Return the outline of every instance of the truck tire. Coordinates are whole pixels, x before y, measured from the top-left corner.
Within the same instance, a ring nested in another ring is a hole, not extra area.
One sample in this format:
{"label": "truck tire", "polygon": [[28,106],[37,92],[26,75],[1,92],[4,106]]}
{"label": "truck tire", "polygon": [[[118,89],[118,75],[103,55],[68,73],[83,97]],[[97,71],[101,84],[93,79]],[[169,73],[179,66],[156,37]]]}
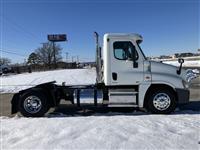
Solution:
{"label": "truck tire", "polygon": [[45,96],[42,92],[43,91],[37,90],[33,90],[26,92],[21,96],[19,104],[19,110],[22,115],[26,117],[40,117],[44,116],[44,114],[48,111],[49,107],[47,103],[47,100]]}
{"label": "truck tire", "polygon": [[147,104],[147,110],[154,114],[168,114],[174,111],[176,107],[176,98],[173,92],[173,91],[166,89],[159,89],[151,91],[147,97],[148,97]]}

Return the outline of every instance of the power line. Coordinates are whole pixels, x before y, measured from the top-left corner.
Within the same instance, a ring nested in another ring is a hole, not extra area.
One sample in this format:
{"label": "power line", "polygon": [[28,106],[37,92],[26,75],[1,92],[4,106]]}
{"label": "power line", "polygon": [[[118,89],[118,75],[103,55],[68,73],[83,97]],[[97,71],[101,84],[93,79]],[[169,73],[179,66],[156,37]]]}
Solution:
{"label": "power line", "polygon": [[[7,26],[10,26],[9,29],[14,29],[12,30],[18,33],[19,33],[20,37],[20,40],[22,38],[28,40],[26,39],[30,39],[32,41],[36,42],[36,39],[34,38],[30,35],[24,31],[19,29],[20,28],[16,28],[18,27],[14,25],[9,23]],[[20,36],[23,34],[25,36]],[[7,23],[8,23],[8,22],[7,21]]]}
{"label": "power line", "polygon": [[[21,32],[25,33],[24,35],[28,38],[34,41],[36,41],[36,39],[40,41],[41,40],[36,37],[38,36],[36,36],[32,33],[28,31],[22,26],[14,22],[14,21],[3,15],[1,15],[2,19],[4,18],[6,22],[4,23],[8,22],[6,23],[9,24],[11,28],[17,32],[20,32],[21,35]],[[25,58],[28,57],[24,55],[19,53],[13,52],[10,50],[0,50],[1,52],[9,54],[15,55]]]}
{"label": "power line", "polygon": [[4,87],[13,86],[36,86],[38,84],[19,84],[17,85],[0,85]]}
{"label": "power line", "polygon": [[23,30],[30,35],[35,38],[38,38],[35,34],[27,30],[26,28],[12,20],[6,16],[2,16],[9,22],[12,22],[10,23],[17,25],[15,26],[19,26],[17,27],[22,29],[20,30]]}
{"label": "power line", "polygon": [[17,53],[9,51],[5,50],[7,51],[3,50],[0,50],[2,52],[10,54],[17,55],[23,57],[27,57],[27,56]]}
{"label": "power line", "polygon": [[25,35],[30,38],[31,38],[32,41],[34,38],[34,42],[36,39],[40,41],[40,40],[36,35],[29,31],[21,25],[20,25],[12,20],[5,16],[3,16],[3,17],[8,24],[12,25],[13,28],[14,26],[13,30],[14,28],[17,29],[19,32],[19,30],[25,33],[24,35]]}

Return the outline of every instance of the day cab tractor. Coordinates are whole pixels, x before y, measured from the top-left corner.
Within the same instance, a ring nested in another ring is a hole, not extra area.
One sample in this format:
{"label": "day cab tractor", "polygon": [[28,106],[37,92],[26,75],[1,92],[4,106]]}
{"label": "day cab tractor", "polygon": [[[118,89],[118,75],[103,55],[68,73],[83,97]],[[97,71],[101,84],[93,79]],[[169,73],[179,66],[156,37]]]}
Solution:
{"label": "day cab tractor", "polygon": [[[96,83],[91,85],[65,85],[67,84],[58,85],[53,82],[44,83],[28,89],[20,91],[14,95],[11,102],[12,104],[12,114],[19,112],[24,116],[29,117],[42,117],[49,109],[49,108],[58,106],[60,101],[64,99],[74,105],[81,107],[80,100],[81,91],[89,89],[93,92],[94,98],[94,103],[90,104],[96,107],[110,108],[114,107],[123,108],[140,108],[156,114],[168,114],[174,111],[178,105],[188,103],[189,101],[189,80],[186,75],[186,71],[182,67],[184,60],[179,58],[180,67],[177,67],[159,62],[148,60],[145,56],[140,46],[140,44],[143,40],[142,36],[138,34],[114,33],[109,33],[104,35],[102,49],[99,45],[99,36],[95,31],[96,43]],[[102,100],[102,104],[97,104],[97,98],[99,93],[101,93]],[[76,98],[76,104],[74,101]]]}

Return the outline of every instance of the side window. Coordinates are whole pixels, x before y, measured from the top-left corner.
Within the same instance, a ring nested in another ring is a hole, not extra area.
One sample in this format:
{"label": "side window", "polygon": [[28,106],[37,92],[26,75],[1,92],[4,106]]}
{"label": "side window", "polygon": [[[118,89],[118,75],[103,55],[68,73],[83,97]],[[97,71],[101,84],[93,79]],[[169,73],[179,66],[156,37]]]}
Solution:
{"label": "side window", "polygon": [[138,57],[138,54],[136,50],[134,45],[131,42],[127,41],[117,41],[119,42],[114,42],[113,46],[114,52],[114,56],[116,59],[123,60],[132,60],[132,58],[135,58],[137,61]]}
{"label": "side window", "polygon": [[125,51],[122,49],[116,49],[114,50],[115,54],[115,57],[118,59],[122,60],[126,60],[127,58]]}

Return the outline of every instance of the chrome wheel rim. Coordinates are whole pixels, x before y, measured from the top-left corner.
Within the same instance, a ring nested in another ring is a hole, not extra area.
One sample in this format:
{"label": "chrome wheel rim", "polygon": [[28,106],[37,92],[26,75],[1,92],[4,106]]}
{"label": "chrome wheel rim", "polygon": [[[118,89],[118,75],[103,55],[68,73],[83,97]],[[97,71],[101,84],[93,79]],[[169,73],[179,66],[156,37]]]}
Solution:
{"label": "chrome wheel rim", "polygon": [[36,113],[40,111],[42,107],[42,104],[40,98],[39,98],[36,96],[30,96],[26,98],[24,102],[24,109],[29,113]]}
{"label": "chrome wheel rim", "polygon": [[153,104],[155,108],[161,111],[163,111],[167,109],[167,107],[168,109],[171,103],[171,100],[169,96],[165,93],[158,93],[158,95],[157,93],[153,99]]}

